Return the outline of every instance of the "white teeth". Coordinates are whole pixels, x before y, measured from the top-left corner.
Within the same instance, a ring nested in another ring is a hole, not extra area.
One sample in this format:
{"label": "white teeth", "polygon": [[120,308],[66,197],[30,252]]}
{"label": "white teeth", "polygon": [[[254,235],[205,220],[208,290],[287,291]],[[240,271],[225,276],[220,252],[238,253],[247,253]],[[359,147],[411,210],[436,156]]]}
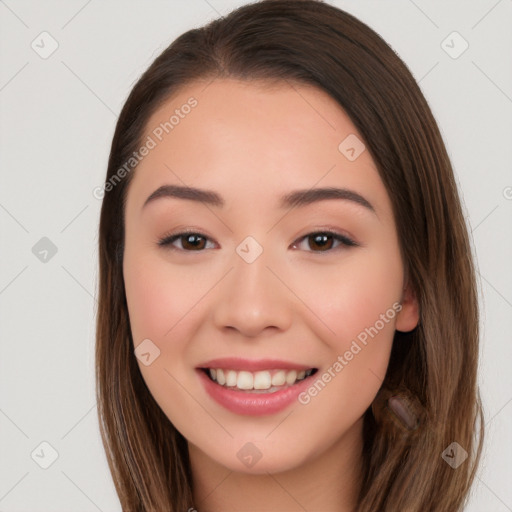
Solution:
{"label": "white teeth", "polygon": [[275,373],[272,377],[272,386],[281,386],[285,384],[286,380],[286,372],[283,370],[279,370],[279,371]]}
{"label": "white teeth", "polygon": [[271,380],[270,373],[267,371],[259,371],[261,372],[256,372],[254,375],[254,389],[258,389],[262,390],[265,389],[269,389],[271,386]]}
{"label": "white teeth", "polygon": [[297,373],[294,369],[286,374],[286,383],[290,385],[294,383],[297,379]]}
{"label": "white teeth", "polygon": [[254,378],[252,373],[245,371],[240,371],[238,374],[237,383],[237,387],[240,389],[248,390],[249,389],[253,389]]}
{"label": "white teeth", "polygon": [[237,374],[235,371],[231,370],[229,370],[226,375],[226,386],[231,387],[233,387],[237,385]]}
{"label": "white teeth", "polygon": [[222,369],[217,369],[216,372],[216,379],[217,381],[220,385],[224,385],[226,382],[224,372]]}
{"label": "white teeth", "polygon": [[238,371],[218,368],[218,369],[211,368],[209,371],[210,378],[222,386],[231,387],[235,387],[241,390],[268,390],[271,388],[294,384],[298,381],[302,380],[312,374],[313,369],[305,370],[267,370],[254,372],[244,371]]}

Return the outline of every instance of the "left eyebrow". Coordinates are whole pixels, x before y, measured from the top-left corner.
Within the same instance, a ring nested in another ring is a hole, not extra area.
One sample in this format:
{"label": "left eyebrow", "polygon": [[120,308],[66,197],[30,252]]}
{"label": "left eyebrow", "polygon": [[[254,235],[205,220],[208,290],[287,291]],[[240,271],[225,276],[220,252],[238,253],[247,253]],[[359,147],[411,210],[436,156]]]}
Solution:
{"label": "left eyebrow", "polygon": [[328,187],[326,188],[321,188],[292,191],[281,198],[281,208],[301,207],[323,200],[330,200],[334,199],[351,201],[366,208],[375,214],[376,213],[375,209],[371,203],[361,195],[354,191],[344,188],[338,188]]}
{"label": "left eyebrow", "polygon": [[[375,209],[371,203],[361,195],[351,189],[327,187],[327,188],[306,189],[293,191],[285,195],[280,198],[280,209],[303,207],[320,201],[333,199],[350,201],[364,207],[377,215]],[[209,190],[200,189],[193,187],[173,185],[163,185],[158,188],[148,197],[144,203],[143,208],[149,203],[160,198],[175,198],[195,201],[205,203],[216,207],[221,208],[225,205],[224,199],[216,192]]]}

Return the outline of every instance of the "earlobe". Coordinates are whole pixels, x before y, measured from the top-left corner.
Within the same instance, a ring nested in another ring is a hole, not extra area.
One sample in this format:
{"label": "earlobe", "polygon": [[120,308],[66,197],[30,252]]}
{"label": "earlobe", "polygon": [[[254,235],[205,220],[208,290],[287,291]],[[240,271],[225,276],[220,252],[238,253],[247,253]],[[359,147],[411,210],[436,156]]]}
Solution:
{"label": "earlobe", "polygon": [[398,314],[395,327],[397,331],[405,332],[409,332],[415,329],[419,322],[419,306],[417,298],[409,283],[404,289],[401,302],[400,303],[402,308]]}

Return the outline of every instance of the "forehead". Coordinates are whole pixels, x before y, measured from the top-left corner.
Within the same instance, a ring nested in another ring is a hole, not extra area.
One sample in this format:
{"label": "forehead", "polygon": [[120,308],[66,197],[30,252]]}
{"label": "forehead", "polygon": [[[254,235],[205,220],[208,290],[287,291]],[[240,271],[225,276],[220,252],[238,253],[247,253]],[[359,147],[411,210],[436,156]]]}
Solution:
{"label": "forehead", "polygon": [[[154,134],[158,139],[158,127],[164,128],[163,138],[170,139],[189,134],[187,128],[193,128],[199,140],[207,140],[206,134],[213,128],[218,139],[231,129],[231,134],[247,144],[273,141],[273,147],[286,140],[288,144],[293,140],[301,141],[329,134],[336,140],[343,131],[357,132],[355,126],[338,103],[322,89],[310,85],[296,84],[285,81],[266,82],[262,81],[245,81],[230,79],[215,79],[207,81],[188,84],[174,94],[150,117],[146,126],[146,135]],[[170,122],[173,126],[166,125],[167,131],[163,125]],[[194,107],[187,107],[193,103]]]}
{"label": "forehead", "polygon": [[[376,194],[385,194],[375,165],[351,119],[336,101],[320,88],[283,82],[250,82],[227,79],[216,79],[187,85],[173,95],[148,120],[142,141],[152,140],[154,147],[139,163],[131,187],[141,203],[158,186],[168,183],[191,185],[225,191],[224,197],[239,196],[240,192],[268,194],[273,191],[280,195],[293,188],[313,187],[319,180],[322,186],[339,186],[364,187],[373,182]],[[355,150],[357,159],[351,158]]]}

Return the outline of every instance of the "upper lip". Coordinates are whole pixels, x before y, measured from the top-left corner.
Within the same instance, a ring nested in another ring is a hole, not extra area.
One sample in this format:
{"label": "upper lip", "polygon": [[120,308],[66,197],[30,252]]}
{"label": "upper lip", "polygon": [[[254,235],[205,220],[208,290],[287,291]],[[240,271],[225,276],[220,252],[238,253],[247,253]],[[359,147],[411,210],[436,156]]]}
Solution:
{"label": "upper lip", "polygon": [[198,365],[198,368],[205,368],[241,370],[252,371],[277,369],[302,370],[307,370],[315,367],[309,365],[305,365],[298,363],[288,361],[273,359],[248,359],[232,357],[227,358],[218,358],[207,361]]}

